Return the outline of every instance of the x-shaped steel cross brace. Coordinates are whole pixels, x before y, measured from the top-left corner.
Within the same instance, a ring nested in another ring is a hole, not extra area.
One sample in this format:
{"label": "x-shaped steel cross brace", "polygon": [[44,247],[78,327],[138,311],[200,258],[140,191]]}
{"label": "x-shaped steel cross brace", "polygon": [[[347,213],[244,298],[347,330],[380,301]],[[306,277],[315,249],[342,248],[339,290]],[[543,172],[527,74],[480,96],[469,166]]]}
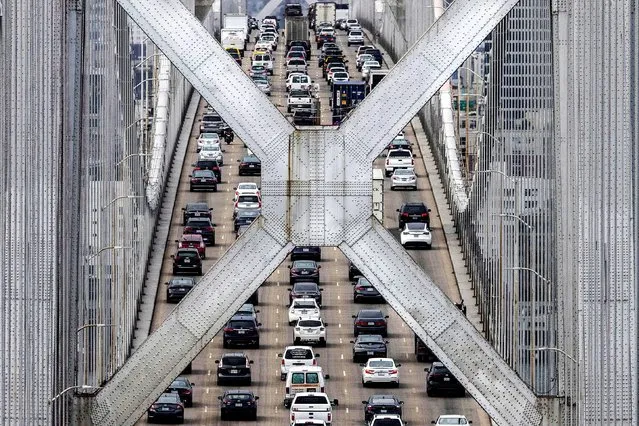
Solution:
{"label": "x-shaped steel cross brace", "polygon": [[457,0],[424,35],[339,129],[295,130],[178,0],[119,0],[120,4],[200,93],[222,116],[262,162],[263,213],[261,218],[238,240],[169,316],[163,325],[148,338],[96,397],[92,417],[96,424],[133,424],[181,371],[210,341],[232,315],[281,263],[294,245],[337,245],[372,282],[389,303],[447,366],[494,420],[501,424],[533,425],[542,422],[534,395],[386,230],[372,216],[372,162],[512,7],[517,0]]}

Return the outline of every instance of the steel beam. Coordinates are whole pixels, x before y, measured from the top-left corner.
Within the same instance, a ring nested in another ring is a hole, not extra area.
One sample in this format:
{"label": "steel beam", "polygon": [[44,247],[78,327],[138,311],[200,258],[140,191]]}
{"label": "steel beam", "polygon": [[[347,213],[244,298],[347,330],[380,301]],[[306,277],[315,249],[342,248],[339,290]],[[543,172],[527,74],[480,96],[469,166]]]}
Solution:
{"label": "steel beam", "polygon": [[499,425],[539,425],[542,418],[536,407],[536,398],[533,393],[430,278],[413,260],[391,234],[375,219],[371,219],[372,228],[353,244],[345,243],[339,246],[344,253],[371,282],[388,303],[449,369],[493,419]]}
{"label": "steel beam", "polygon": [[368,161],[372,163],[388,144],[409,122],[463,62],[489,34],[492,29],[502,20],[518,0],[456,0],[399,61],[391,71],[351,114],[342,125],[348,141],[361,150],[367,150]]}
{"label": "steel beam", "polygon": [[117,0],[132,18],[187,79],[193,86],[222,117],[255,154],[263,161],[270,155],[274,157],[285,156],[287,151],[287,136],[293,132],[294,128],[208,32],[197,19],[179,0]]}
{"label": "steel beam", "polygon": [[[227,321],[273,272],[292,249],[292,244],[281,245],[264,229],[261,217],[238,239],[218,262],[205,275],[168,317],[159,329],[152,333],[149,337],[105,386],[96,397],[93,409],[92,420],[94,424],[111,425],[132,425],[143,415],[146,410],[222,328]],[[251,267],[236,268],[239,264]]]}

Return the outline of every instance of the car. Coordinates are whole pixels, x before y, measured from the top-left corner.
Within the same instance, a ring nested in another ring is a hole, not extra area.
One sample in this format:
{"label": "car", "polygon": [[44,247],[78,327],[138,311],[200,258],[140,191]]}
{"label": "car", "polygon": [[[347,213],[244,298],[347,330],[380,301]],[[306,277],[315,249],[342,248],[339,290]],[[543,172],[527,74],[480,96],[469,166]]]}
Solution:
{"label": "car", "polygon": [[259,52],[267,53],[271,53],[273,49],[273,46],[272,41],[264,40],[259,39],[255,44],[255,46],[254,51]]}
{"label": "car", "polygon": [[297,90],[307,90],[305,91],[311,90],[313,83],[314,83],[310,76],[305,74],[297,73],[293,73],[288,76],[286,83],[286,92]]}
{"label": "car", "polygon": [[417,184],[416,175],[413,169],[395,169],[391,177],[391,190],[395,190],[399,188],[408,188],[413,190],[417,190]]}
{"label": "car", "polygon": [[[211,170],[194,170],[189,176],[189,191],[192,192],[196,190],[212,190],[213,192],[217,192],[217,186],[218,182],[214,172]],[[208,148],[212,146],[208,145],[205,145],[202,151],[203,153]]]}
{"label": "car", "polygon": [[287,43],[289,47],[289,51],[296,47],[300,47],[304,49],[306,51],[307,57],[310,57],[311,51],[311,49],[310,42],[306,40],[294,40]]}
{"label": "car", "polygon": [[254,305],[251,303],[244,303],[246,304],[242,305],[235,315],[250,316],[254,318],[257,322],[257,315],[260,311],[255,309]]}
{"label": "car", "polygon": [[240,163],[238,169],[238,173],[240,176],[249,175],[261,175],[261,164],[260,159],[253,155],[245,156],[240,160],[236,160]]}
{"label": "car", "polygon": [[313,260],[317,262],[321,262],[321,247],[317,246],[296,246],[292,251],[290,257],[291,261],[300,260]]}
{"label": "car", "polygon": [[363,62],[363,63],[361,67],[362,78],[365,82],[367,80],[369,75],[371,71],[376,70],[381,70],[381,66],[380,63],[374,60],[370,60]]}
{"label": "car", "polygon": [[371,48],[367,48],[360,52],[369,54],[373,56],[375,61],[376,61],[380,64],[382,64],[384,55],[380,50],[373,47]]}
{"label": "car", "polygon": [[431,229],[430,224],[430,214],[431,210],[422,202],[408,202],[402,204],[398,210],[397,208],[399,229],[403,229],[405,224],[409,222],[422,222],[427,224],[429,229]]}
{"label": "car", "polygon": [[284,352],[277,355],[281,359],[280,368],[280,377],[282,381],[285,380],[290,368],[294,366],[316,366],[317,362],[316,358],[319,357],[319,354],[314,354],[312,347],[308,346],[289,346],[285,348]]}
{"label": "car", "polygon": [[201,234],[183,234],[179,240],[174,240],[177,244],[177,248],[193,248],[197,249],[200,255],[201,259],[206,259],[206,246]]}
{"label": "car", "polygon": [[294,58],[306,60],[307,59],[306,52],[302,50],[297,50],[293,51],[290,51],[286,54],[285,61],[287,61]]}
{"label": "car", "polygon": [[362,276],[359,276],[353,284],[354,285],[353,294],[353,299],[354,303],[367,302],[380,303],[384,303],[384,298],[377,290],[369,281],[369,280]]}
{"label": "car", "polygon": [[303,298],[312,298],[316,300],[317,304],[321,307],[322,303],[322,293],[323,289],[320,289],[316,282],[309,282],[297,281],[289,291],[289,306],[294,299]]}
{"label": "car", "polygon": [[346,70],[344,66],[336,65],[332,65],[334,66],[327,67],[326,78],[329,83],[331,83],[333,76],[336,72],[346,72]]}
{"label": "car", "polygon": [[432,246],[432,234],[426,223],[420,222],[408,222],[400,234],[400,242],[405,248],[414,247],[425,247],[429,250]]}
{"label": "car", "polygon": [[249,226],[260,214],[259,208],[254,210],[242,210],[238,212],[234,219],[234,232],[238,232],[240,227],[244,225]]}
{"label": "car", "polygon": [[290,273],[290,279],[291,285],[298,281],[309,281],[316,282],[318,285],[320,282],[320,271],[321,265],[318,265],[316,261],[310,260],[295,260],[292,265],[289,265]]}
{"label": "car", "polygon": [[226,390],[222,395],[217,397],[220,401],[220,417],[223,421],[227,420],[231,417],[245,417],[251,420],[257,420],[257,401],[259,400],[259,396],[255,396],[253,392],[249,390]]}
{"label": "car", "polygon": [[402,416],[402,407],[405,402],[400,400],[397,396],[389,394],[376,394],[371,396],[366,400],[361,402],[364,404],[364,415],[365,423],[370,423],[375,415],[386,414]]}
{"label": "car", "polygon": [[243,194],[238,196],[236,201],[234,202],[234,206],[233,217],[235,217],[238,212],[245,210],[257,210],[261,209],[262,205],[260,196],[251,194]]}
{"label": "car", "polygon": [[204,160],[200,159],[195,163],[192,164],[194,171],[199,170],[211,170],[215,173],[218,183],[222,183],[221,174],[221,169],[219,164],[215,159],[210,159]]}
{"label": "car", "polygon": [[200,133],[217,133],[219,134],[229,126],[224,122],[221,116],[216,113],[207,113],[202,116],[200,127]]}
{"label": "car", "polygon": [[437,426],[442,425],[465,425],[472,424],[472,421],[467,419],[464,415],[459,415],[454,414],[450,415],[440,415],[437,420],[430,421]]}
{"label": "car", "polygon": [[164,393],[151,405],[147,411],[147,419],[149,423],[157,421],[162,421],[171,420],[180,423],[184,423],[184,405],[180,398],[179,394],[174,392],[175,393]]}
{"label": "car", "polygon": [[202,262],[197,249],[189,248],[177,249],[176,254],[172,255],[173,263],[172,270],[174,275],[186,273],[194,273],[197,275],[202,275]]}
{"label": "car", "polygon": [[207,202],[194,202],[192,203],[187,203],[185,207],[182,210],[182,226],[186,225],[188,219],[194,217],[201,218],[205,218],[212,219],[212,208],[209,208]]}
{"label": "car", "polygon": [[357,45],[363,45],[364,43],[364,35],[361,29],[352,29],[348,34],[347,42],[348,46]]}
{"label": "car", "polygon": [[255,52],[252,57],[252,65],[257,65],[265,67],[269,75],[273,75],[273,57],[270,53],[266,52]]}
{"label": "car", "polygon": [[233,52],[229,52],[229,54],[241,68],[242,64],[242,55],[239,53],[232,51]]}
{"label": "car", "polygon": [[294,110],[302,108],[310,108],[313,103],[314,99],[312,95],[309,90],[294,89],[289,91],[289,94],[287,98],[287,112],[290,113]]}
{"label": "car", "polygon": [[346,20],[346,30],[349,31],[352,26],[359,26],[359,23],[357,19],[352,18]]}
{"label": "car", "polygon": [[252,78],[253,81],[256,85],[262,92],[268,96],[272,95],[271,94],[271,85],[268,79],[268,78],[261,76],[256,76]]}
{"label": "car", "polygon": [[294,327],[293,342],[294,345],[316,343],[322,347],[326,347],[326,326],[321,318],[314,319],[302,317],[298,320]]}
{"label": "car", "polygon": [[253,360],[249,360],[247,356],[241,352],[237,352],[233,353],[225,353],[220,359],[214,361],[217,365],[217,386],[230,383],[244,384],[248,386],[252,385],[251,370],[250,364],[253,364]]}
{"label": "car", "polygon": [[294,299],[288,310],[288,319],[289,325],[293,325],[301,318],[316,319],[320,319],[320,309],[315,299],[309,298],[302,298],[298,299]]}
{"label": "car", "polygon": [[370,384],[389,383],[396,387],[399,387],[400,381],[400,376],[398,367],[402,364],[396,364],[392,358],[369,358],[366,364],[361,364],[362,368],[362,385],[365,387]]}
{"label": "car", "polygon": [[398,136],[391,141],[387,147],[388,150],[395,149],[404,149],[408,150],[412,152],[412,148],[413,144],[403,136]]}
{"label": "car", "polygon": [[268,69],[263,65],[255,65],[255,64],[250,67],[249,71],[249,75],[250,77],[261,76],[267,77],[269,73]]}
{"label": "car", "polygon": [[193,389],[194,383],[192,383],[185,377],[180,376],[175,379],[167,389],[164,393],[170,393],[174,392],[178,394],[185,407],[193,407]]}
{"label": "car", "polygon": [[353,344],[352,353],[352,362],[364,362],[373,357],[380,357],[385,358],[388,354],[388,341],[384,340],[382,336],[378,334],[361,334],[353,341],[349,342]]}
{"label": "car", "polygon": [[350,78],[349,74],[347,72],[343,71],[335,71],[337,72],[333,72],[330,80],[331,84],[333,84],[337,82],[348,82]]}
{"label": "car", "polygon": [[184,277],[175,277],[164,283],[167,287],[166,295],[168,303],[174,302],[178,302],[195,286],[196,282],[194,278]]}
{"label": "car", "polygon": [[197,152],[199,153],[204,145],[211,145],[220,144],[221,141],[219,133],[208,132],[206,133],[201,133],[197,140]]}
{"label": "car", "polygon": [[221,167],[223,164],[223,153],[220,144],[216,144],[212,145],[203,145],[199,153],[199,160],[216,160]]}
{"label": "car", "polygon": [[306,61],[302,59],[297,58],[293,58],[286,62],[286,75],[287,79],[291,73],[307,73],[308,69],[308,66]]}
{"label": "car", "polygon": [[362,274],[358,268],[350,261],[349,262],[349,273],[348,271],[349,280],[352,281],[357,277],[360,276],[362,276]]}
{"label": "car", "polygon": [[270,44],[270,48],[273,50],[277,50],[277,38],[271,33],[263,33],[259,35],[258,43],[259,42],[266,42]]}
{"label": "car", "polygon": [[356,56],[360,56],[359,55],[364,53],[366,50],[376,48],[372,45],[365,45],[357,47],[356,54]]}
{"label": "car", "polygon": [[197,234],[202,235],[204,242],[207,246],[215,246],[215,224],[211,223],[210,219],[205,217],[193,217],[188,219],[186,224],[184,228],[184,234]]}
{"label": "car", "polygon": [[232,346],[244,345],[253,347],[259,349],[260,345],[259,332],[258,328],[262,325],[251,316],[247,315],[234,315],[227,323],[223,330],[223,347],[228,348]]}
{"label": "car", "polygon": [[327,32],[323,29],[322,32],[317,39],[317,48],[319,49],[326,42],[335,42],[336,39],[334,31],[332,32]]}
{"label": "car", "polygon": [[356,67],[358,71],[361,71],[363,63],[365,62],[374,60],[374,56],[367,54],[362,54],[357,57],[356,62]]}
{"label": "car", "polygon": [[260,189],[256,183],[252,182],[240,182],[237,186],[233,188],[235,191],[233,202],[237,201],[238,197],[241,195],[256,195],[261,196]]}
{"label": "car", "polygon": [[295,394],[301,392],[325,392],[325,380],[330,378],[329,374],[324,375],[322,367],[318,366],[291,366],[286,378],[285,388],[284,407],[289,408]]}
{"label": "car", "polygon": [[426,381],[426,391],[428,396],[435,396],[436,394],[449,393],[461,397],[465,396],[465,389],[462,384],[458,381],[443,363],[439,362],[433,362],[430,368],[423,368],[427,372]]}
{"label": "car", "polygon": [[387,320],[389,316],[383,314],[381,310],[377,309],[362,309],[357,313],[359,314],[351,316],[354,318],[354,336],[356,337],[360,334],[379,334],[385,338],[387,335]]}
{"label": "car", "polygon": [[396,169],[401,168],[414,170],[414,159],[411,151],[402,149],[395,149],[393,150],[389,150],[385,161],[385,173],[386,177],[390,177]]}
{"label": "car", "polygon": [[333,420],[332,407],[338,405],[338,399],[330,401],[326,393],[308,392],[300,392],[295,395],[290,406],[290,425],[300,420],[313,419],[323,420],[327,425],[331,425]]}
{"label": "car", "polygon": [[375,414],[371,420],[368,426],[405,426],[406,424],[402,421],[401,416],[394,414]]}

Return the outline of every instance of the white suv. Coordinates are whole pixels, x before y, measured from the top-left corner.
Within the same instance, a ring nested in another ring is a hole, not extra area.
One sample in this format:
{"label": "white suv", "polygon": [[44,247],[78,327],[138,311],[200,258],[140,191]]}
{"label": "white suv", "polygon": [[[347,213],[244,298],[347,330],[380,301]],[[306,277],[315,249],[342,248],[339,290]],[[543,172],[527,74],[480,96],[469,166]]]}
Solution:
{"label": "white suv", "polygon": [[376,414],[373,418],[369,424],[369,426],[406,426],[406,424],[402,421],[400,416],[396,414]]}
{"label": "white suv", "polygon": [[316,319],[306,318],[300,318],[294,328],[294,344],[307,343],[317,343],[319,346],[326,347],[326,328],[321,318]]}
{"label": "white suv", "polygon": [[282,358],[280,368],[280,377],[282,381],[286,379],[288,372],[292,366],[313,366],[317,365],[316,359],[320,354],[314,354],[313,349],[309,346],[289,346],[285,348],[284,353],[278,354],[278,357]]}
{"label": "white suv", "polygon": [[290,409],[290,423],[293,424],[302,420],[310,419],[317,420],[322,420],[328,425],[332,424],[332,407],[338,405],[338,401],[337,399],[330,401],[326,393],[321,393],[305,392],[303,393],[297,393],[292,401]]}
{"label": "white suv", "polygon": [[354,29],[348,33],[348,46],[355,45],[360,45],[364,44],[364,35],[361,29]]}
{"label": "white suv", "polygon": [[311,298],[299,298],[293,300],[289,309],[288,316],[289,325],[294,325],[298,320],[302,318],[309,319],[320,319],[320,310],[315,299]]}

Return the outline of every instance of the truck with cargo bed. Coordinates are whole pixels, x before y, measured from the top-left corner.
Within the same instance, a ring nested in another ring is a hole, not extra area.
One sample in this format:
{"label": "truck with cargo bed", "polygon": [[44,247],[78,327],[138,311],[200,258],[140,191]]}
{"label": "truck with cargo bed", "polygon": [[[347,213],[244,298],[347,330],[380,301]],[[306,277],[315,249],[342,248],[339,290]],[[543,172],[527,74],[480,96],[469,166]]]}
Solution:
{"label": "truck with cargo bed", "polygon": [[301,16],[287,16],[285,20],[285,32],[287,51],[290,47],[291,42],[296,41],[301,41],[306,42],[310,47],[310,39],[308,26],[308,22],[306,18]]}

